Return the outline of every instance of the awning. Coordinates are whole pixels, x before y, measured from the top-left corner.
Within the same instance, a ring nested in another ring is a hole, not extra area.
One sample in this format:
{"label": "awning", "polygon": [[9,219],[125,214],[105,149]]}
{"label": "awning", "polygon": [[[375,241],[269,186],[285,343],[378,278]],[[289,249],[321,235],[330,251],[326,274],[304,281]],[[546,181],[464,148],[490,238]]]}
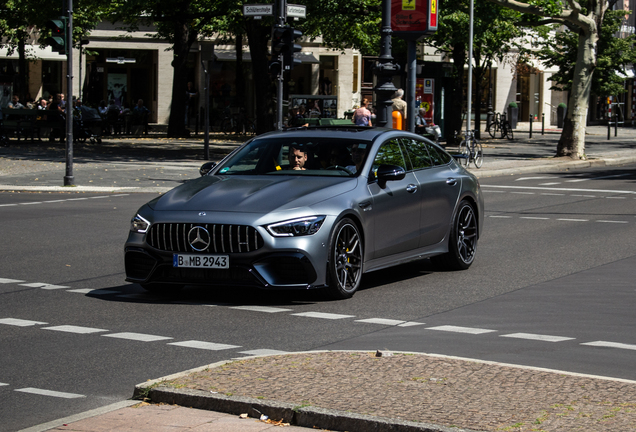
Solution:
{"label": "awning", "polygon": [[[236,50],[220,50],[214,49],[214,56],[216,61],[236,61]],[[303,63],[309,64],[313,63],[317,64],[321,62],[310,52],[299,52],[294,54],[294,58],[301,61]],[[251,62],[251,56],[249,52],[243,51],[243,61]]]}

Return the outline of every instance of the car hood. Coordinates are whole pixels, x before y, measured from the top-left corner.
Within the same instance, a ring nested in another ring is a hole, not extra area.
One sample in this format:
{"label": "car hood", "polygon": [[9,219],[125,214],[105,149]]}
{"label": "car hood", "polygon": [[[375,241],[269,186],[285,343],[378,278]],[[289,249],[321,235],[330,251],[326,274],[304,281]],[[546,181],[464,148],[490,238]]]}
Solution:
{"label": "car hood", "polygon": [[155,211],[221,211],[262,213],[308,206],[351,190],[357,185],[357,178],[302,176],[238,176],[206,176],[191,181],[168,192],[149,204]]}

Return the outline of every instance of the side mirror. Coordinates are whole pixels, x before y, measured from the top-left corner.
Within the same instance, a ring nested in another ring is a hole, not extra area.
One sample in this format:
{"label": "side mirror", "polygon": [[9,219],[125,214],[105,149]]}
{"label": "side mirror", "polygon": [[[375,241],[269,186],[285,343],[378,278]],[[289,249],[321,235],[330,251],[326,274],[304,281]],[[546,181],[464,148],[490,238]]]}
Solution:
{"label": "side mirror", "polygon": [[395,165],[380,165],[376,172],[376,177],[380,186],[385,185],[387,181],[393,181],[400,180],[404,179],[406,174],[405,169],[399,166]]}
{"label": "side mirror", "polygon": [[201,176],[204,176],[208,174],[217,164],[216,162],[207,162],[201,166],[199,171]]}

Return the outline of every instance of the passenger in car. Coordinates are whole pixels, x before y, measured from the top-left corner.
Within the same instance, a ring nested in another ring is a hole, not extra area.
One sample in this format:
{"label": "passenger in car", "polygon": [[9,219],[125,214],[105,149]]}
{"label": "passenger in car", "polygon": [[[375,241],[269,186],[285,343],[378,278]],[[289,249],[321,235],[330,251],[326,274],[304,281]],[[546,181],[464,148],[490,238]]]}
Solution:
{"label": "passenger in car", "polygon": [[351,155],[354,165],[347,166],[346,168],[354,174],[361,169],[364,160],[364,156],[366,151],[366,144],[359,144],[355,143],[357,144],[353,144],[351,151]]}

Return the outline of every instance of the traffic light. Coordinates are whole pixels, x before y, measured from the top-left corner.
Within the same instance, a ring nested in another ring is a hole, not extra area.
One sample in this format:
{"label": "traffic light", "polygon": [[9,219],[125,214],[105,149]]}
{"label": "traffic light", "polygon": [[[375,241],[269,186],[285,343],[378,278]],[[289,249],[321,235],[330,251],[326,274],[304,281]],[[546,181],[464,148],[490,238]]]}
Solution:
{"label": "traffic light", "polygon": [[61,54],[65,56],[67,47],[66,28],[66,17],[59,17],[61,18],[49,20],[45,26],[51,30],[51,36],[45,39],[45,43],[51,46],[52,50]]}
{"label": "traffic light", "polygon": [[271,50],[272,60],[276,60],[279,55],[283,54],[286,48],[283,37],[288,27],[286,26],[277,25],[273,27],[272,32]]}
{"label": "traffic light", "polygon": [[285,70],[292,70],[296,63],[300,65],[301,61],[294,58],[293,54],[296,52],[300,52],[302,48],[300,45],[295,43],[295,40],[302,36],[302,32],[291,27],[287,26],[283,35],[283,42],[286,48],[283,52],[283,56],[284,58],[283,62]]}

